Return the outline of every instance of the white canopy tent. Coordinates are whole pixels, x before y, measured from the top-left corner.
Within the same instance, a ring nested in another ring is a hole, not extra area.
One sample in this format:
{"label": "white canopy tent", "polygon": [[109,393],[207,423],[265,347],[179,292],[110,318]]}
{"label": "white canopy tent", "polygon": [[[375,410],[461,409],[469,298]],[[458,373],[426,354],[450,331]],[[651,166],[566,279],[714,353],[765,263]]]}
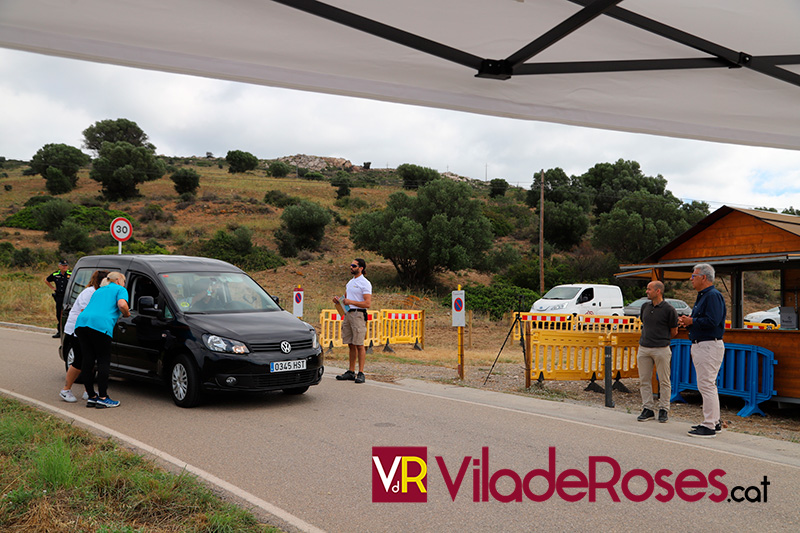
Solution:
{"label": "white canopy tent", "polygon": [[2,47],[92,61],[296,89],[360,97],[492,115],[723,142],[800,149],[800,2],[793,0],[405,0],[392,2],[373,0],[217,0],[0,0],[0,43]]}

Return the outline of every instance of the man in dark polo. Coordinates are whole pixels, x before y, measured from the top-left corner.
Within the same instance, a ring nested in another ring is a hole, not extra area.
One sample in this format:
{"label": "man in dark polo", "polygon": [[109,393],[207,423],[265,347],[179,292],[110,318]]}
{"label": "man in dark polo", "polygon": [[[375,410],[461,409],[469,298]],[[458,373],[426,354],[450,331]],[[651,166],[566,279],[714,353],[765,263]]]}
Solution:
{"label": "man in dark polo", "polygon": [[671,393],[670,370],[671,354],[670,341],[678,332],[678,316],[676,310],[663,299],[664,285],[661,281],[651,281],[646,287],[646,295],[649,300],[642,305],[640,316],[642,328],[637,357],[637,361],[643,409],[637,420],[642,422],[654,419],[656,406],[653,398],[652,385],[652,375],[654,366],[658,376],[659,389],[658,408],[658,422],[667,423]]}
{"label": "man in dark polo", "polygon": [[52,296],[55,301],[57,324],[57,331],[52,338],[59,338],[62,326],[61,319],[64,296],[66,291],[67,284],[71,275],[69,268],[69,263],[63,258],[59,263],[59,269],[50,274],[44,281],[53,292]]}

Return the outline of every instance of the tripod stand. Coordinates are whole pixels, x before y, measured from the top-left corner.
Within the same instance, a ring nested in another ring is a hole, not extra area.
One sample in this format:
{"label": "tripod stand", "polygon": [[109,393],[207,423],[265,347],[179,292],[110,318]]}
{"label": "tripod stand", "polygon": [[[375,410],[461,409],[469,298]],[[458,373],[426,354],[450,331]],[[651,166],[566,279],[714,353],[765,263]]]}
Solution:
{"label": "tripod stand", "polygon": [[530,379],[527,367],[528,355],[526,352],[526,347],[525,328],[522,327],[521,315],[523,302],[523,297],[518,294],[518,309],[515,315],[515,318],[497,355],[484,381],[483,386],[485,386],[498,360],[500,355],[513,331],[515,327],[519,324],[520,330],[523,354],[523,359],[525,363],[526,371],[526,387],[529,383],[529,379]]}

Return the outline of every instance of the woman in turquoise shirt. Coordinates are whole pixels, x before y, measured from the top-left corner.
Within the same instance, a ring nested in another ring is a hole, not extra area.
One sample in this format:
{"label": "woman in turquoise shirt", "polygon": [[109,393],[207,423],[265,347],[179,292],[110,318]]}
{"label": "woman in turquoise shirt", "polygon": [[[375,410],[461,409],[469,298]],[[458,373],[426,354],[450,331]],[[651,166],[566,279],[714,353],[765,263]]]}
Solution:
{"label": "woman in turquoise shirt", "polygon": [[[119,401],[112,400],[107,393],[107,387],[110,365],[113,329],[119,316],[130,316],[127,291],[124,287],[126,278],[121,272],[111,272],[92,296],[88,304],[78,317],[75,331],[79,340],[83,357],[81,375],[88,396],[87,407],[106,408],[119,406]],[[97,379],[98,393],[94,389],[94,379],[93,370],[97,364]]]}

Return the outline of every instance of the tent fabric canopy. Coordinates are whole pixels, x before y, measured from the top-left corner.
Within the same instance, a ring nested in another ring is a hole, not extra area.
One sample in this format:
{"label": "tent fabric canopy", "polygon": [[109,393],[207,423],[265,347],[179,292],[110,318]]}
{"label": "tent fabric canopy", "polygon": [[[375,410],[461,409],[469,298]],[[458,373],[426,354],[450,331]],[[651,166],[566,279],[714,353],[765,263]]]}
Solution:
{"label": "tent fabric canopy", "polygon": [[800,149],[800,6],[793,0],[659,0],[405,0],[399,3],[368,0],[229,0],[225,2],[201,0],[130,0],[122,3],[105,0],[4,0],[0,5],[0,46],[50,55],[258,84],[359,97],[523,119],[733,143]]}

